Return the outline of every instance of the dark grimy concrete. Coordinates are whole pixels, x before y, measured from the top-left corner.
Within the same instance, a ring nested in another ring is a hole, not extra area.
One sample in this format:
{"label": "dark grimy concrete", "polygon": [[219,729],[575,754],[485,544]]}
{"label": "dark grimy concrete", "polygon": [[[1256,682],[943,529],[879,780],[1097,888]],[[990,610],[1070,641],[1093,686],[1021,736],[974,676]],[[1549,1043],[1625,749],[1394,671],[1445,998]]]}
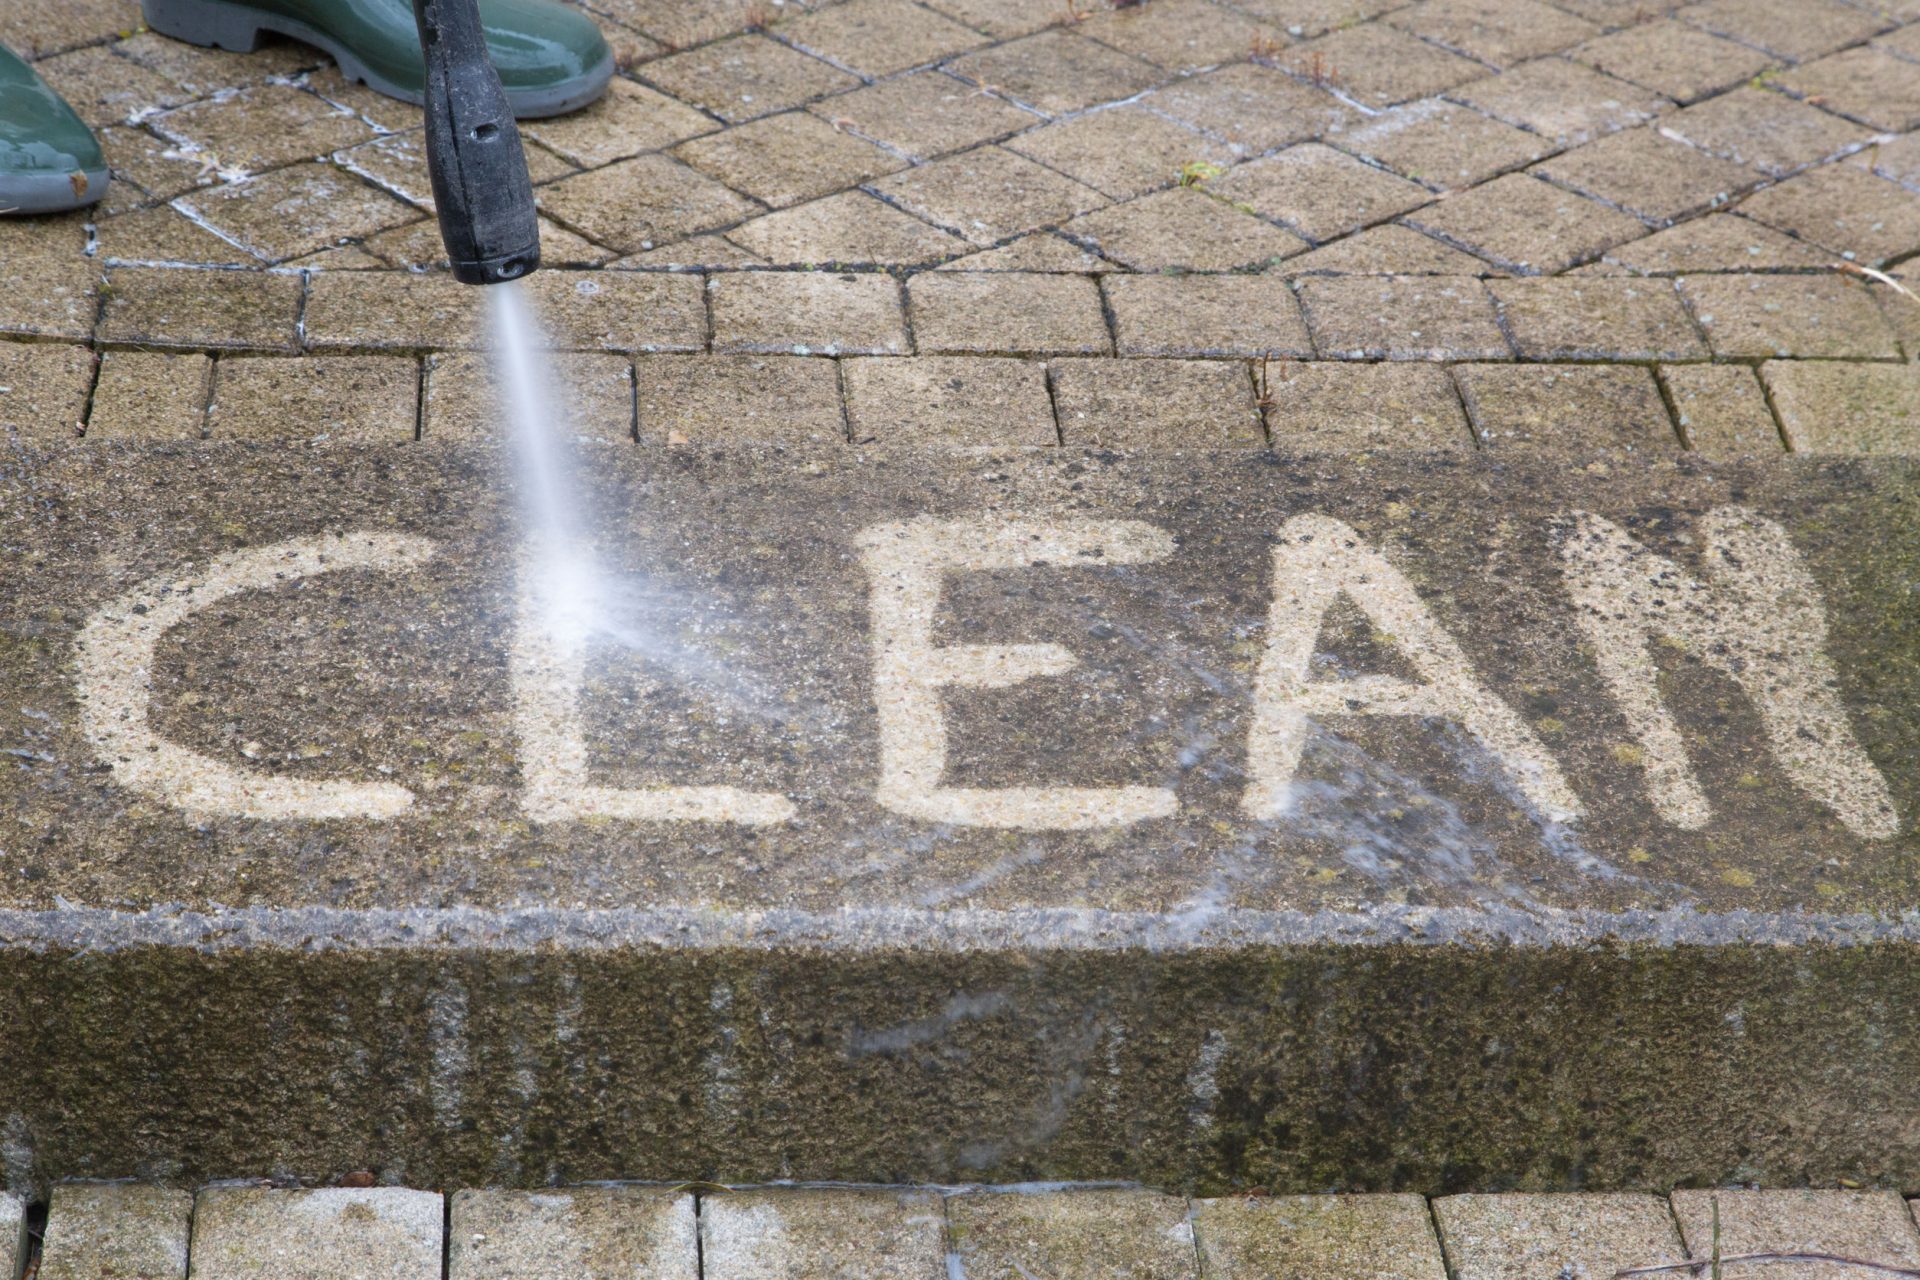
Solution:
{"label": "dark grimy concrete", "polygon": [[1179,1187],[1455,1191],[1852,1179],[1920,1187],[1914,814],[1920,807],[1920,518],[1913,465],[1895,458],[1717,464],[1694,457],[1360,456],[593,449],[578,515],[606,572],[614,631],[581,644],[537,603],[552,571],[532,569],[500,455],[482,448],[81,445],[0,461],[0,1012],[0,1108],[9,1178],[328,1176],[366,1167],[413,1186],[608,1178],[943,1180],[1129,1176]]}

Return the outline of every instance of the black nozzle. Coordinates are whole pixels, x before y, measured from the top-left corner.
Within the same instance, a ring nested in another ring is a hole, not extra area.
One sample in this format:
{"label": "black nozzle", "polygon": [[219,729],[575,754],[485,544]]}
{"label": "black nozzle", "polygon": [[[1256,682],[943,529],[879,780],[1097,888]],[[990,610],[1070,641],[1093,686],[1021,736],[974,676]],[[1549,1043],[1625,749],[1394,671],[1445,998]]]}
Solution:
{"label": "black nozzle", "polygon": [[476,0],[413,0],[425,61],[425,121],[428,161],[438,220],[456,280],[470,284],[494,284],[526,276],[539,266],[539,227],[523,147],[502,83],[489,58]]}

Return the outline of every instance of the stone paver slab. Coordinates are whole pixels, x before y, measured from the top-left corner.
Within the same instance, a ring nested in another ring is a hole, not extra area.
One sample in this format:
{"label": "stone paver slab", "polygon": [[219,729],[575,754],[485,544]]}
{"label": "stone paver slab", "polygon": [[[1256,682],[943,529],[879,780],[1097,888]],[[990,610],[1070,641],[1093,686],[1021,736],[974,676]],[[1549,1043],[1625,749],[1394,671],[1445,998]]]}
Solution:
{"label": "stone paver slab", "polygon": [[1182,80],[1152,92],[1140,100],[1142,106],[1212,134],[1250,155],[1342,130],[1359,115],[1326,90],[1304,84],[1273,68],[1241,63]]}
{"label": "stone paver slab", "polygon": [[1763,0],[1706,0],[1683,8],[1677,16],[1688,23],[1789,60],[1800,61],[1816,57],[1879,32],[1889,25],[1865,8],[1858,8],[1831,0],[1799,0],[1786,8]]}
{"label": "stone paver slab", "polygon": [[419,210],[330,164],[300,164],[242,182],[190,193],[178,200],[178,207],[245,247],[265,262],[277,263],[351,240],[360,240],[385,229],[418,220]]}
{"label": "stone paver slab", "polygon": [[1495,280],[1488,284],[1518,355],[1525,360],[1591,360],[1632,361],[1705,359],[1709,351],[1670,281],[1566,277]]}
{"label": "stone paver slab", "polygon": [[683,102],[701,107],[729,123],[738,123],[793,107],[835,91],[857,88],[862,81],[846,71],[759,34],[746,34],[647,63],[644,79]]}
{"label": "stone paver slab", "polygon": [[616,76],[609,84],[607,95],[584,109],[564,116],[521,122],[522,132],[573,165],[596,167],[648,151],[659,150],[721,128],[711,117],[647,86]]}
{"label": "stone paver slab", "polygon": [[1754,370],[1745,365],[1684,364],[1660,366],[1659,375],[1665,386],[1681,435],[1689,449],[1714,457],[1771,456],[1783,450],[1780,433]]}
{"label": "stone paver slab", "polygon": [[1638,219],[1525,174],[1510,174],[1407,215],[1406,222],[1508,270],[1526,274],[1551,274],[1595,257],[1621,243],[1644,235],[1645,229]]}
{"label": "stone paver slab", "polygon": [[307,345],[313,350],[449,349],[486,345],[485,321],[475,289],[458,284],[447,275],[391,271],[319,271],[310,276],[302,324]]}
{"label": "stone paver slab", "polygon": [[1564,49],[1601,33],[1595,24],[1536,0],[1422,0],[1412,6],[1388,14],[1385,22],[1493,66],[1503,68]]}
{"label": "stone paver slab", "polygon": [[1483,261],[1403,225],[1391,224],[1370,228],[1314,250],[1288,258],[1269,270],[1290,278],[1308,274],[1347,275],[1437,275],[1468,276],[1491,271]]}
{"label": "stone paver slab", "polygon": [[886,76],[927,64],[985,43],[981,34],[930,9],[901,0],[851,0],[847,3],[811,12],[806,12],[780,23],[775,30],[780,38],[842,67],[868,77]]}
{"label": "stone paver slab", "polygon": [[1118,352],[1123,355],[1196,356],[1309,356],[1313,348],[1298,303],[1282,278],[1271,276],[1219,275],[1159,276],[1114,275],[1103,278],[1103,287],[1115,321]]}
{"label": "stone paver slab", "polygon": [[883,198],[980,246],[990,245],[1026,230],[1063,223],[1076,215],[1109,203],[1098,191],[1004,148],[987,146],[880,179],[870,187]]}
{"label": "stone paver slab", "polygon": [[189,1236],[194,1197],[189,1192],[157,1186],[120,1183],[64,1183],[53,1188],[38,1275],[43,1280],[187,1280]]}
{"label": "stone paver slab", "polygon": [[[1695,1257],[1711,1256],[1715,1208],[1719,1219],[1719,1245],[1722,1256],[1767,1252],[1816,1252],[1911,1269],[1920,1263],[1920,1236],[1902,1198],[1895,1191],[1787,1190],[1735,1191],[1681,1190],[1672,1195],[1673,1210],[1689,1249]],[[1859,1269],[1831,1264],[1769,1265],[1784,1280],[1837,1280]],[[1920,430],[1920,412],[1914,413],[1913,430]]]}
{"label": "stone paver slab", "polygon": [[1555,56],[1524,64],[1501,74],[1476,80],[1452,90],[1448,96],[1508,123],[1531,130],[1563,146],[1573,146],[1616,131],[1641,125],[1661,115],[1672,105],[1666,97],[1582,65]]}
{"label": "stone paver slab", "polygon": [[827,358],[783,356],[664,356],[642,356],[635,364],[640,439],[660,443],[839,444],[848,438],[836,362]]}
{"label": "stone paver slab", "polygon": [[1430,202],[1434,198],[1425,188],[1373,167],[1322,144],[1306,143],[1242,165],[1206,183],[1207,191],[1279,222],[1314,243],[1324,242]]}
{"label": "stone paver slab", "polygon": [[1112,347],[1098,289],[1092,278],[1064,274],[970,273],[923,273],[908,280],[909,315],[917,349],[923,354],[1094,354],[1110,352]]}
{"label": "stone paver slab", "polygon": [[1270,361],[1254,370],[1272,443],[1279,450],[1332,450],[1356,452],[1378,450],[1472,450],[1474,438],[1452,379],[1443,367],[1419,363],[1352,364],[1336,362]]}
{"label": "stone paver slab", "polygon": [[1920,365],[1855,363],[1828,361],[1768,361],[1760,368],[1790,447],[1797,453],[1911,453],[1920,448]]}
{"label": "stone paver slab", "polygon": [[1765,53],[1666,17],[1613,31],[1570,50],[1567,57],[1685,104],[1739,85],[1771,66],[1774,60]]}
{"label": "stone paver slab", "polygon": [[1093,212],[1066,224],[1061,232],[1118,263],[1140,272],[1187,271],[1228,271],[1277,261],[1307,248],[1309,243],[1292,233],[1194,188],[1177,187]]}
{"label": "stone paver slab", "polygon": [[55,218],[9,220],[4,229],[10,287],[0,290],[0,333],[52,337],[83,338],[92,335],[100,271],[86,255],[87,233],[84,218],[61,217]]}
{"label": "stone paver slab", "polygon": [[87,348],[65,344],[0,342],[0,431],[9,442],[24,439],[58,440],[81,433],[89,392],[94,376],[94,356]]}
{"label": "stone paver slab", "polygon": [[194,1280],[434,1280],[442,1274],[443,1204],[439,1193],[395,1188],[291,1190],[239,1188],[214,1188],[200,1192],[195,1201],[191,1251]]}
{"label": "stone paver slab", "polygon": [[906,354],[910,348],[899,282],[882,273],[725,273],[711,278],[709,286],[715,352],[745,353],[836,354]]}
{"label": "stone paver slab", "polygon": [[1348,130],[1336,140],[1342,148],[1435,190],[1458,191],[1544,157],[1553,149],[1550,143],[1536,135],[1444,99],[1430,98],[1397,107]]}
{"label": "stone paver slab", "polygon": [[1920,196],[1855,164],[1829,164],[1759,191],[1740,204],[1742,214],[1827,250],[1847,261],[1876,266],[1920,251]]}
{"label": "stone paver slab", "polygon": [[1776,83],[1790,93],[1877,130],[1899,132],[1920,127],[1920,88],[1915,85],[1914,62],[1876,46],[1846,50],[1794,69],[1781,76]]}
{"label": "stone paver slab", "polygon": [[44,81],[69,104],[85,123],[94,128],[145,118],[161,110],[182,105],[194,97],[167,78],[119,55],[111,47],[102,45],[80,49],[43,60],[34,68]]}
{"label": "stone paver slab", "polygon": [[674,155],[696,169],[776,209],[835,192],[877,176],[908,167],[905,160],[806,111],[794,111],[768,117],[695,139],[675,149]]}
{"label": "stone paver slab", "polygon": [[1445,91],[1482,75],[1483,65],[1382,23],[1349,25],[1281,52],[1273,61],[1316,86],[1331,90],[1376,110]]}
{"label": "stone paver slab", "polygon": [[1860,126],[1778,93],[1745,86],[1686,108],[1661,119],[1661,130],[1708,153],[1745,165],[1776,178],[1844,153],[1865,143],[1871,135]]}
{"label": "stone paver slab", "polygon": [[749,251],[748,260],[783,265],[828,266],[908,266],[936,263],[971,252],[969,242],[899,210],[864,191],[849,191],[759,217],[729,231],[726,240]]}
{"label": "stone paver slab", "polygon": [[1860,283],[1832,275],[1701,275],[1682,278],[1678,286],[1717,357],[1740,359],[1779,357],[1862,358],[1898,358],[1900,353],[1894,334],[1870,292]]}
{"label": "stone paver slab", "polygon": [[907,359],[855,358],[841,362],[852,442],[921,447],[1055,446],[1059,441],[1042,362],[1007,358],[945,356],[926,356]]}
{"label": "stone paver slab", "polygon": [[1602,257],[1605,264],[1642,274],[1658,275],[1798,269],[1830,266],[1830,255],[1747,218],[1722,212],[1695,218],[1642,239],[1612,248]]}
{"label": "stone paver slab", "polygon": [[217,361],[207,419],[208,438],[229,439],[386,443],[411,442],[416,436],[419,401],[419,365],[414,359],[391,357],[261,357],[233,356]]}
{"label": "stone paver slab", "polygon": [[0,13],[0,41],[21,57],[32,60],[136,30],[140,26],[139,6],[132,0],[17,0]]}
{"label": "stone paver slab", "polygon": [[1503,453],[1522,448],[1581,454],[1609,451],[1659,455],[1682,448],[1650,368],[1630,365],[1454,365],[1453,372],[1480,445]]}
{"label": "stone paver slab", "polygon": [[1649,1195],[1506,1194],[1453,1196],[1436,1199],[1432,1207],[1451,1275],[1461,1280],[1535,1280],[1542,1276],[1561,1276],[1576,1280],[1609,1280],[1618,1269],[1680,1261],[1688,1256],[1663,1200]]}
{"label": "stone paver slab", "polygon": [[112,350],[102,353],[98,380],[93,393],[87,428],[88,438],[160,440],[199,439],[204,433],[206,409],[211,388],[212,361],[205,354]]}
{"label": "stone paver slab", "polygon": [[[611,443],[632,441],[634,433],[634,384],[631,364],[626,356],[602,353],[559,353],[543,357],[538,364],[553,427],[569,438]],[[511,427],[504,390],[497,377],[497,362],[490,354],[462,353],[433,354],[425,363],[420,439],[435,444],[509,443]]]}
{"label": "stone paver slab", "polygon": [[1446,359],[1501,360],[1512,354],[1485,283],[1472,277],[1415,277],[1306,277],[1299,282],[1300,297],[1318,354],[1327,359],[1441,360]]}
{"label": "stone paver slab", "polygon": [[1027,133],[1009,142],[1008,147],[1055,169],[1116,199],[1124,199],[1171,185],[1187,174],[1223,168],[1234,159],[1229,148],[1193,129],[1137,107],[1126,106],[1080,114]]}
{"label": "stone paver slab", "polygon": [[[236,267],[257,269],[267,264],[261,255],[207,229],[201,222],[169,205],[158,205],[111,217],[98,224],[95,237],[96,261],[105,266],[132,265],[183,267]],[[406,217],[418,217],[417,212],[408,209]]]}
{"label": "stone paver slab", "polygon": [[1201,1280],[1444,1280],[1446,1272],[1425,1199],[1414,1195],[1238,1197],[1195,1202],[1193,1228],[1199,1249]]}
{"label": "stone paver slab", "polygon": [[640,1187],[564,1187],[544,1191],[462,1190],[452,1196],[448,1226],[447,1280],[627,1280],[638,1275],[650,1280],[698,1280],[700,1273],[694,1197],[686,1192]]}
{"label": "stone paver slab", "polygon": [[286,84],[263,84],[196,102],[153,117],[149,124],[155,131],[224,169],[252,174],[301,160],[317,158],[374,137],[376,132],[356,116],[303,89]]}
{"label": "stone paver slab", "polygon": [[1612,134],[1540,163],[1532,170],[1561,185],[1630,212],[1652,225],[1664,226],[1720,206],[1761,182],[1762,176],[1745,167],[1708,155],[1648,127]]}
{"label": "stone paver slab", "polygon": [[1074,33],[1053,29],[960,57],[946,64],[949,71],[1048,115],[1057,115],[1133,96],[1152,86],[1161,74],[1150,64]]}
{"label": "stone paver slab", "polygon": [[596,242],[628,254],[703,232],[730,226],[765,208],[684,164],[660,154],[648,154],[561,180],[536,189],[536,200],[541,211]]}
{"label": "stone paver slab", "polygon": [[292,350],[295,344],[295,324],[301,308],[303,281],[298,273],[125,267],[112,270],[99,330],[100,339],[110,343],[158,347]]}
{"label": "stone paver slab", "polygon": [[1017,1277],[1024,1271],[1060,1280],[1106,1280],[1117,1275],[1136,1280],[1193,1280],[1196,1274],[1193,1231],[1184,1198],[1141,1191],[1085,1191],[1041,1196],[985,1193],[951,1197],[947,1204],[954,1252],[970,1277]]}
{"label": "stone paver slab", "polygon": [[1020,108],[941,71],[924,71],[889,79],[852,93],[836,95],[808,109],[865,137],[920,159],[931,159],[984,142],[999,140],[1042,122],[1043,117]]}
{"label": "stone paver slab", "polygon": [[1261,416],[1247,365],[1237,361],[1060,359],[1049,365],[1054,402],[1064,445],[1115,449],[1257,447],[1266,443]]}
{"label": "stone paver slab", "polygon": [[700,1218],[702,1273],[705,1280],[831,1280],[842,1277],[864,1280],[948,1280],[944,1209],[939,1195],[925,1191],[823,1189],[736,1193],[705,1199]]}
{"label": "stone paver slab", "polygon": [[1246,56],[1250,50],[1286,41],[1279,29],[1211,0],[1165,0],[1154,4],[1137,4],[1095,13],[1077,28],[1083,35],[1168,70],[1185,72],[1230,63]]}

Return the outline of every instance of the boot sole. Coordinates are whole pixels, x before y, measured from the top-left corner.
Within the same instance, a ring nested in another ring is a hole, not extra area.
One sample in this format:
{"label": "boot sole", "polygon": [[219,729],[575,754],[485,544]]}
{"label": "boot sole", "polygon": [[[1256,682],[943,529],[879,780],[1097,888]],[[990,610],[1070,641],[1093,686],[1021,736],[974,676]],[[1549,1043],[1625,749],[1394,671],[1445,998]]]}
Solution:
{"label": "boot sole", "polygon": [[[368,68],[351,49],[326,32],[300,20],[262,12],[223,0],[142,0],[146,23],[152,30],[190,44],[246,53],[255,51],[267,33],[278,34],[318,48],[335,60],[344,76],[386,96],[416,105],[423,103],[423,93],[398,85]],[[601,63],[580,77],[538,90],[507,90],[508,101],[517,119],[536,119],[571,113],[600,98],[615,69],[611,50]]]}
{"label": "boot sole", "polygon": [[108,169],[82,170],[86,184],[83,191],[76,191],[71,176],[63,173],[0,173],[0,215],[28,215],[66,212],[96,203],[106,194],[109,181]]}

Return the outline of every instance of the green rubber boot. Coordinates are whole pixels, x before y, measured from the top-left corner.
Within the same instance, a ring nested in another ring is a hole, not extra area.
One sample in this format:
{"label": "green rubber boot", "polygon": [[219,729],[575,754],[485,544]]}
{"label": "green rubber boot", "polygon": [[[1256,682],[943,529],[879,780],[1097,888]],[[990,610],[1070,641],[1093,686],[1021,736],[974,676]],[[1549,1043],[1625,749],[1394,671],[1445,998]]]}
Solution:
{"label": "green rubber boot", "polygon": [[[250,53],[266,33],[277,33],[316,46],[334,58],[345,75],[385,95],[417,104],[423,99],[424,65],[411,0],[142,0],[146,22],[152,30],[194,44]],[[601,96],[614,71],[614,56],[596,24],[586,14],[553,0],[479,0],[489,50],[516,118],[535,118],[563,114],[586,106]]]}
{"label": "green rubber boot", "polygon": [[97,202],[104,196],[110,179],[98,140],[67,103],[45,83],[29,65],[0,46],[0,214],[40,214],[66,211]]}

